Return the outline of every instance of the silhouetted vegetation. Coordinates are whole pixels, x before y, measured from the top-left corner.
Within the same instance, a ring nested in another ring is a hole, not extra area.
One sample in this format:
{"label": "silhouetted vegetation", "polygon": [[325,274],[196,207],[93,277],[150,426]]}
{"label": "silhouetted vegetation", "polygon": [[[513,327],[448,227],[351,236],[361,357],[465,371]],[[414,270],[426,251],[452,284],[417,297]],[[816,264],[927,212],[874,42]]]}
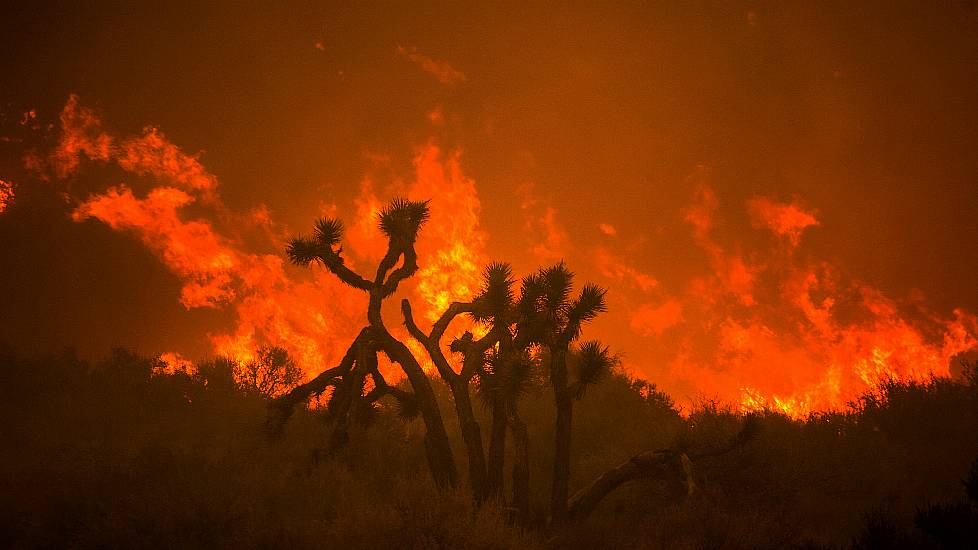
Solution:
{"label": "silhouetted vegetation", "polygon": [[[368,422],[351,422],[348,443],[330,456],[326,451],[336,421],[327,408],[297,409],[278,439],[268,439],[265,429],[267,399],[234,382],[232,361],[218,360],[201,364],[197,372],[161,370],[158,363],[121,350],[93,365],[66,354],[37,360],[0,353],[0,401],[4,422],[0,523],[4,547],[178,546],[353,547],[535,547],[551,543],[550,536],[536,529],[521,530],[509,521],[510,511],[498,505],[475,506],[468,488],[438,489],[428,471],[419,420],[404,420],[396,401],[381,401]],[[641,477],[607,495],[586,521],[568,525],[553,544],[564,547],[740,548],[763,547],[878,547],[882,543],[918,547],[971,547],[974,535],[976,468],[978,449],[978,387],[970,381],[936,380],[929,384],[888,384],[844,413],[819,414],[801,422],[773,413],[756,415],[756,433],[748,443],[718,456],[694,458],[694,491],[672,476]],[[743,428],[744,416],[709,402],[684,419],[654,387],[614,370],[574,407],[571,490],[583,488],[604,473],[648,449],[681,448],[692,457],[727,444]],[[531,440],[544,442],[554,426],[555,412],[548,380],[532,379],[524,386],[521,415]],[[549,511],[549,480],[554,451],[541,443],[529,454],[531,522],[543,523]],[[450,390],[438,383],[432,389],[441,408],[452,407]],[[465,448],[456,422],[445,422],[453,449]],[[491,407],[474,407],[476,420],[490,420]]]}
{"label": "silhouetted vegetation", "polygon": [[[583,325],[605,310],[605,289],[586,283],[577,298],[572,299],[573,274],[562,262],[523,278],[519,298],[514,297],[512,271],[506,263],[487,266],[481,291],[471,302],[452,302],[426,333],[416,325],[408,299],[402,300],[401,311],[407,332],[422,346],[451,393],[467,456],[469,486],[478,505],[488,499],[504,503],[503,482],[507,431],[512,433],[516,453],[513,470],[513,505],[522,524],[529,521],[529,435],[519,413],[518,401],[522,388],[546,351],[549,379],[554,393],[556,416],[550,509],[552,522],[559,527],[566,520],[570,473],[573,402],[615,365],[616,359],[598,342],[590,340],[575,350],[570,347],[581,335]],[[369,299],[364,326],[339,364],[275,401],[268,421],[274,435],[290,417],[293,408],[312,395],[320,395],[330,386],[335,388],[327,406],[336,424],[328,452],[333,453],[348,442],[348,425],[354,417],[372,409],[385,395],[396,399],[402,411],[420,412],[426,428],[424,443],[431,475],[439,487],[457,487],[456,466],[441,412],[420,359],[383,324],[382,302],[395,293],[401,282],[413,276],[419,267],[415,242],[429,214],[427,202],[395,198],[378,214],[377,223],[387,242],[387,252],[380,261],[373,279],[365,278],[346,265],[342,256],[343,222],[327,217],[316,222],[313,236],[292,239],[286,251],[294,264],[305,266],[317,261],[351,289],[367,292]],[[454,318],[466,313],[486,331],[477,338],[470,329],[452,341],[449,349],[463,357],[461,369],[456,373],[443,351],[441,340]],[[474,379],[492,412],[487,456],[478,422],[475,418],[469,388]],[[410,391],[388,385],[378,366],[379,352],[400,366],[410,385]],[[601,490],[584,500],[595,503],[609,492]],[[676,453],[688,466],[688,458],[681,451]],[[569,355],[576,356],[570,369]]]}
{"label": "silhouetted vegetation", "polygon": [[[404,326],[428,356],[421,359],[385,326],[381,306],[419,268],[414,243],[428,214],[427,203],[394,200],[377,220],[389,246],[371,279],[345,266],[339,245],[344,227],[338,220],[320,220],[312,237],[293,239],[287,253],[297,265],[320,262],[345,284],[369,296],[364,325],[338,364],[300,385],[301,373],[284,349],[264,347],[248,362],[219,358],[181,367],[121,350],[93,365],[70,354],[31,359],[0,351],[0,406],[3,417],[0,542],[11,547],[330,547],[487,548],[568,547],[662,548],[903,547],[971,548],[978,540],[978,371],[970,364],[960,380],[884,384],[842,412],[820,413],[799,421],[771,411],[746,414],[706,400],[684,417],[654,384],[624,374],[611,350],[595,341],[579,343],[584,324],[605,310],[605,290],[586,283],[574,298],[572,272],[561,263],[521,278],[518,297],[511,267],[496,263],[485,268],[482,289],[468,302],[453,302],[426,333],[416,324],[409,301],[400,302]],[[460,364],[457,372],[441,343],[452,321],[468,315],[470,328],[447,344]],[[404,372],[403,382],[390,384],[381,373],[381,353]],[[465,456],[467,476],[459,478],[454,457]]]}

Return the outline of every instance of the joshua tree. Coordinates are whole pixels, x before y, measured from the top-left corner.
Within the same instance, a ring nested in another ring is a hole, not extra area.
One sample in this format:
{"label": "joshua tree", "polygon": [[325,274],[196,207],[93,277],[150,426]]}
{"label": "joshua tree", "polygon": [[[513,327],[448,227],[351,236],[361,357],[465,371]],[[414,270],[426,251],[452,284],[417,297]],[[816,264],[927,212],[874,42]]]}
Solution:
{"label": "joshua tree", "polygon": [[[485,268],[483,290],[470,302],[452,303],[426,334],[415,323],[409,301],[401,301],[406,330],[425,348],[440,375],[452,392],[469,462],[469,478],[476,501],[501,497],[507,429],[514,440],[513,503],[523,521],[529,516],[529,442],[526,428],[518,413],[518,402],[542,357],[546,357],[557,410],[551,515],[554,525],[585,519],[606,494],[632,479],[657,475],[678,476],[693,490],[690,458],[679,449],[643,453],[602,475],[575,496],[568,512],[568,498],[573,402],[617,362],[607,349],[594,340],[570,349],[580,336],[583,324],[605,310],[605,290],[591,284],[585,285],[576,299],[571,300],[573,274],[561,263],[523,278],[520,298],[514,298],[511,267],[496,263]],[[342,223],[335,219],[319,220],[314,236],[292,239],[286,252],[294,263],[305,266],[317,260],[348,286],[369,294],[366,322],[338,365],[273,400],[268,425],[275,433],[285,423],[296,405],[333,387],[326,411],[334,423],[329,448],[334,450],[346,443],[349,419],[365,416],[384,395],[396,399],[404,415],[420,414],[426,426],[425,443],[429,466],[436,484],[444,488],[457,486],[457,472],[445,428],[429,378],[408,348],[388,331],[381,316],[382,301],[396,292],[398,285],[418,270],[415,240],[428,215],[427,203],[395,199],[379,214],[379,225],[388,240],[388,248],[371,280],[346,267],[341,254]],[[466,313],[489,330],[479,338],[469,331],[449,344],[452,351],[463,356],[462,366],[456,373],[442,350],[441,341],[452,320]],[[481,395],[490,404],[492,419],[488,457],[472,408],[469,385],[477,378]],[[378,370],[378,354],[382,352],[401,367],[413,391],[390,386]],[[281,358],[270,352],[262,356],[269,365],[277,366]],[[368,392],[367,378],[374,382]]]}
{"label": "joshua tree", "polygon": [[507,429],[514,443],[514,460],[512,472],[512,503],[521,522],[525,522],[529,513],[529,439],[525,423],[521,419],[518,406],[520,399],[531,382],[537,361],[526,349],[515,349],[511,335],[506,335],[496,350],[491,350],[484,365],[479,374],[479,394],[490,408],[493,426],[489,461],[490,487],[494,496],[502,498],[505,449],[505,437]]}
{"label": "joshua tree", "polygon": [[549,352],[549,374],[554,393],[556,411],[555,442],[551,500],[551,516],[554,523],[559,525],[566,519],[570,472],[570,460],[573,401],[582,397],[589,385],[595,382],[613,366],[615,358],[597,342],[587,342],[581,345],[574,373],[568,370],[568,357],[571,344],[580,337],[583,324],[606,310],[605,298],[606,290],[592,284],[585,284],[578,297],[572,301],[573,275],[562,262],[524,279],[520,308],[529,339],[540,342]]}
{"label": "joshua tree", "polygon": [[[426,424],[426,446],[433,475],[440,485],[456,485],[455,467],[444,426],[429,380],[417,360],[403,343],[393,337],[384,325],[380,312],[382,301],[395,292],[398,284],[417,270],[417,258],[414,246],[419,229],[428,216],[427,203],[396,199],[380,213],[380,227],[388,239],[388,251],[380,263],[374,280],[365,279],[345,265],[338,246],[342,237],[342,223],[334,219],[319,220],[313,237],[292,239],[287,251],[293,262],[303,266],[317,260],[350,287],[369,293],[367,325],[353,342],[340,364],[276,400],[269,426],[276,430],[288,418],[294,406],[314,394],[320,394],[330,387],[335,388],[327,408],[335,426],[329,447],[334,448],[346,443],[347,417],[385,395],[392,395],[404,409],[418,410]],[[493,264],[485,269],[483,290],[470,302],[452,303],[426,334],[416,324],[409,301],[402,300],[404,323],[410,334],[423,345],[440,375],[452,392],[468,458],[470,484],[476,499],[480,501],[501,491],[501,478],[491,483],[487,480],[486,456],[479,427],[472,409],[469,385],[474,377],[485,372],[490,350],[497,347],[502,339],[511,340],[510,327],[513,301],[511,268],[504,264]],[[457,372],[453,370],[441,347],[441,341],[451,321],[464,312],[491,328],[478,340],[470,331],[451,343],[451,350],[463,355],[462,368]],[[399,364],[410,382],[413,392],[407,392],[388,385],[377,369],[376,354],[381,351]],[[507,415],[518,419],[514,405],[500,407],[494,426],[505,436]],[[501,470],[503,447],[495,436],[491,445],[492,471]],[[365,381],[368,376],[374,381],[374,389],[364,395]],[[525,468],[526,460],[520,460],[520,468]],[[403,257],[401,267],[394,268]]]}
{"label": "joshua tree", "polygon": [[[495,262],[484,269],[482,291],[469,303],[452,303],[426,334],[416,326],[408,300],[402,300],[402,309],[407,329],[426,349],[441,376],[452,392],[469,461],[469,478],[476,500],[481,502],[487,498],[500,499],[502,495],[502,475],[507,425],[513,427],[518,450],[516,468],[527,473],[516,477],[528,479],[528,460],[526,456],[526,433],[516,411],[517,388],[513,385],[519,365],[513,363],[511,326],[515,318],[512,271],[509,265]],[[490,328],[485,335],[477,339],[468,331],[451,343],[450,350],[463,356],[461,369],[457,373],[452,369],[441,348],[440,341],[452,319],[462,313],[467,313],[476,321]],[[490,435],[488,465],[479,425],[476,421],[471,401],[469,385],[478,376],[480,393],[492,408],[492,428]],[[523,481],[514,484],[514,492],[525,495],[514,499],[518,503],[526,500]]]}
{"label": "joshua tree", "polygon": [[453,302],[426,334],[415,324],[410,304],[407,299],[402,300],[402,311],[406,327],[413,337],[424,346],[441,377],[452,392],[468,459],[470,485],[477,501],[481,502],[493,493],[488,481],[485,455],[480,428],[472,407],[469,386],[474,376],[482,370],[488,350],[499,343],[501,335],[509,330],[505,324],[493,322],[489,331],[477,340],[470,331],[451,343],[451,351],[462,354],[464,359],[459,373],[454,371],[441,349],[441,339],[452,320],[460,314],[467,313],[480,322],[492,322],[489,314],[498,296],[510,294],[509,268],[503,264],[492,264],[484,272],[484,282],[482,292],[470,303]]}
{"label": "joshua tree", "polygon": [[[484,274],[486,284],[483,291],[473,302],[475,306],[472,316],[478,321],[493,327],[497,346],[485,354],[471,358],[478,377],[481,396],[490,407],[492,414],[489,442],[487,473],[487,489],[490,496],[496,499],[502,499],[503,477],[503,468],[507,427],[505,387],[495,383],[502,380],[504,368],[509,360],[507,343],[511,341],[511,325],[514,321],[513,310],[514,297],[512,288],[513,282],[511,267],[507,264],[497,263],[487,267]],[[463,351],[467,347],[464,338],[452,344]],[[486,390],[494,387],[494,391]]]}
{"label": "joshua tree", "polygon": [[[310,382],[298,387],[278,400],[278,424],[288,417],[294,405],[330,386],[336,386],[333,401],[340,397],[334,407],[339,421],[335,434],[340,444],[345,436],[345,418],[352,408],[372,403],[384,395],[393,395],[403,406],[417,409],[426,426],[425,444],[429,467],[438,486],[456,486],[457,473],[449,441],[430,381],[417,360],[404,343],[393,336],[385,326],[381,313],[383,300],[395,293],[400,283],[413,275],[418,269],[415,245],[420,228],[429,217],[428,203],[394,199],[379,215],[379,227],[388,240],[387,250],[380,262],[372,279],[367,279],[345,265],[340,244],[344,227],[339,219],[323,219],[317,222],[314,236],[292,239],[286,252],[295,264],[305,266],[317,260],[348,286],[368,294],[367,325],[353,342],[339,365],[322,373]],[[408,393],[389,386],[379,372],[375,355],[381,351],[401,367],[413,391]],[[366,395],[361,395],[367,375],[373,379],[375,389]]]}
{"label": "joshua tree", "polygon": [[503,487],[503,475],[507,427],[514,444],[514,461],[512,473],[513,504],[521,521],[526,521],[529,511],[529,441],[526,427],[519,414],[518,403],[532,379],[538,359],[531,348],[536,345],[531,328],[533,318],[521,316],[520,311],[532,309],[521,306],[523,300],[533,300],[533,295],[525,291],[518,302],[512,290],[513,281],[510,267],[505,264],[497,264],[488,271],[498,282],[495,294],[483,296],[479,301],[482,321],[491,323],[495,327],[506,327],[499,334],[498,346],[488,354],[479,373],[479,392],[490,408],[492,416],[488,472],[490,492],[500,498]]}

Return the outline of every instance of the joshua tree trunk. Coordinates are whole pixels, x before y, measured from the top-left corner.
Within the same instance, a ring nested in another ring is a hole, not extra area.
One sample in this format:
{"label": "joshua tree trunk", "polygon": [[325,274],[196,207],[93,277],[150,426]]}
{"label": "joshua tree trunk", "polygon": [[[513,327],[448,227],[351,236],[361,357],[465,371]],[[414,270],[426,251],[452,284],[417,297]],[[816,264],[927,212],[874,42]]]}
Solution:
{"label": "joshua tree trunk", "polygon": [[558,525],[565,520],[567,502],[569,491],[572,416],[573,409],[571,400],[567,395],[557,396],[555,432],[555,452],[553,468],[553,479],[551,499],[551,513],[554,523]]}
{"label": "joshua tree trunk", "polygon": [[359,365],[346,375],[342,381],[337,385],[328,407],[328,413],[333,425],[327,447],[327,454],[332,455],[345,446],[349,440],[349,414],[354,404],[354,400],[359,398],[358,392],[360,385],[357,380],[362,378]]}
{"label": "joshua tree trunk", "polygon": [[431,471],[435,481],[439,487],[457,487],[457,472],[447,433],[430,381],[418,362],[407,347],[383,329],[381,336],[381,347],[390,358],[401,366],[410,383],[426,429],[425,439],[426,453]]}
{"label": "joshua tree trunk", "polygon": [[566,518],[567,502],[569,491],[570,462],[572,427],[573,397],[568,387],[566,357],[566,351],[557,349],[551,351],[551,377],[554,390],[556,409],[555,439],[551,502],[551,516],[555,525],[561,525]]}
{"label": "joshua tree trunk", "polygon": [[517,411],[515,402],[511,402],[508,407],[508,421],[514,444],[514,461],[512,473],[513,506],[517,509],[517,518],[520,523],[525,525],[529,518],[529,481],[530,477],[529,466],[529,439],[526,426],[519,416]]}
{"label": "joshua tree trunk", "polygon": [[457,471],[449,440],[435,396],[429,380],[421,368],[417,365],[417,370],[406,368],[404,369],[414,390],[414,394],[426,426],[425,443],[430,468],[436,484],[441,487],[456,487],[458,482]]}
{"label": "joshua tree trunk", "polygon": [[[392,245],[380,263],[374,283],[370,289],[367,315],[373,334],[379,346],[389,358],[400,365],[412,387],[426,430],[425,441],[426,453],[434,480],[439,487],[457,487],[457,472],[449,441],[430,380],[415,357],[403,343],[392,336],[385,326],[381,314],[381,306],[384,298],[395,291],[400,281],[412,275],[417,269],[417,259],[413,246]],[[404,263],[387,275],[402,254]]]}
{"label": "joshua tree trunk", "polygon": [[506,410],[504,402],[501,397],[493,397],[491,413],[492,417],[488,463],[488,492],[491,499],[502,500],[503,492],[504,465],[507,427]]}
{"label": "joshua tree trunk", "polygon": [[470,395],[468,382],[455,377],[450,386],[453,393],[457,415],[459,419],[461,432],[467,453],[469,470],[469,479],[473,494],[477,502],[482,502],[488,494],[485,456],[480,427],[473,412]]}

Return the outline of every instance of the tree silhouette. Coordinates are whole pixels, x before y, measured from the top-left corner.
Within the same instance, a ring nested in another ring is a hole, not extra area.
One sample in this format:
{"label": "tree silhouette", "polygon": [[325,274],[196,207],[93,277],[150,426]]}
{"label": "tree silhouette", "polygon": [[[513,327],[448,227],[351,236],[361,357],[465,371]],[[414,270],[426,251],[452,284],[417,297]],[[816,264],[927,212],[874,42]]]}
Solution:
{"label": "tree silhouette", "polygon": [[257,350],[255,359],[244,363],[235,363],[234,368],[234,376],[239,387],[250,393],[267,398],[273,398],[294,388],[302,378],[302,371],[290,356],[286,350],[280,347],[262,346]]}
{"label": "tree silhouette", "polygon": [[[321,393],[331,386],[335,387],[331,412],[338,421],[333,444],[340,445],[345,441],[346,424],[349,413],[370,405],[385,395],[391,395],[406,408],[416,408],[424,422],[426,455],[432,475],[437,485],[444,487],[457,485],[457,473],[449,441],[431,383],[418,361],[403,342],[394,337],[385,326],[381,312],[382,301],[396,292],[401,282],[414,275],[418,268],[415,246],[419,231],[429,216],[428,202],[395,198],[378,215],[378,225],[388,242],[387,251],[379,263],[373,279],[367,279],[349,268],[344,261],[340,244],[343,231],[342,221],[335,219],[322,219],[317,222],[314,236],[291,239],[286,252],[295,265],[305,266],[318,261],[349,287],[368,293],[367,323],[350,347],[339,365],[322,373],[311,381],[296,388],[278,400],[275,407],[279,413],[271,420],[274,429],[287,419],[293,407],[313,394]],[[389,386],[377,367],[377,352],[382,352],[402,369],[412,388],[412,393]],[[373,380],[373,390],[363,396],[367,376]]]}
{"label": "tree silhouette", "polygon": [[[539,362],[539,353],[535,352],[532,326],[533,318],[520,315],[524,309],[516,299],[512,287],[514,283],[510,266],[506,264],[495,264],[487,269],[487,276],[497,279],[496,293],[487,293],[476,300],[481,321],[492,323],[493,327],[506,327],[499,332],[499,345],[488,354],[478,376],[480,394],[491,410],[492,420],[488,471],[490,490],[499,499],[502,494],[507,427],[514,444],[514,461],[512,473],[512,502],[521,521],[525,522],[529,515],[529,439],[526,427],[519,414],[519,401],[533,380],[533,375]],[[520,299],[532,299],[532,295],[523,292]]]}
{"label": "tree silhouette", "polygon": [[579,359],[573,373],[568,369],[568,357],[571,344],[579,338],[584,324],[606,310],[605,296],[606,290],[592,284],[585,284],[577,298],[572,300],[573,273],[561,262],[524,279],[520,307],[521,317],[529,334],[528,338],[545,346],[549,352],[549,375],[555,398],[556,416],[551,501],[551,518],[558,525],[566,519],[570,472],[571,432],[574,400],[582,397],[589,385],[594,383],[614,365],[616,359],[597,342],[587,342],[581,346]]}
{"label": "tree silhouette", "polygon": [[512,472],[512,504],[520,521],[525,523],[529,514],[529,438],[526,426],[519,414],[519,401],[532,383],[533,375],[539,362],[526,348],[520,349],[515,347],[511,333],[500,342],[498,348],[490,351],[478,378],[480,395],[491,411],[493,428],[489,463],[490,479],[490,489],[497,498],[502,498],[506,435],[507,429],[514,443],[514,460]]}
{"label": "tree silhouette", "polygon": [[[401,300],[401,310],[406,331],[423,346],[440,376],[451,391],[468,461],[468,477],[475,501],[502,501],[506,435],[513,438],[512,502],[522,523],[529,518],[529,435],[519,413],[519,402],[541,364],[546,363],[555,399],[556,417],[551,502],[551,524],[558,527],[568,521],[583,521],[606,495],[626,482],[642,477],[659,476],[681,479],[692,490],[691,460],[682,450],[671,449],[642,453],[605,473],[575,495],[568,508],[573,403],[615,366],[618,359],[596,340],[577,344],[584,324],[606,310],[605,289],[587,283],[572,300],[573,274],[562,262],[524,277],[516,298],[511,266],[497,262],[484,268],[482,289],[470,302],[452,302],[426,333],[416,323],[409,300]],[[426,456],[431,473],[438,487],[456,487],[457,475],[453,454],[430,380],[409,348],[389,332],[380,313],[383,301],[396,292],[398,285],[418,270],[415,241],[428,215],[428,203],[394,199],[379,214],[378,223],[389,244],[372,280],[347,267],[341,254],[342,223],[335,219],[320,219],[312,236],[293,239],[286,250],[292,262],[304,266],[318,261],[349,287],[368,293],[367,321],[338,364],[276,398],[269,407],[268,428],[276,434],[297,405],[332,388],[326,408],[333,427],[328,441],[331,452],[347,444],[349,421],[367,418],[378,400],[388,395],[396,400],[404,417],[418,415],[424,420]],[[449,325],[463,313],[480,325],[452,340],[448,349],[462,358],[460,369],[455,371],[441,344]],[[475,382],[492,415],[488,451],[472,406],[470,386]],[[389,385],[378,369],[378,353],[383,353],[402,368],[412,391]],[[270,349],[246,372],[255,387],[268,389],[269,385],[258,381],[262,368],[284,364],[281,355]]]}
{"label": "tree silhouette", "polygon": [[451,351],[463,354],[462,367],[458,373],[453,370],[441,347],[441,340],[452,319],[463,313],[468,313],[478,321],[486,320],[483,313],[487,297],[507,292],[510,281],[496,277],[496,267],[490,266],[485,270],[483,289],[473,302],[467,303],[453,302],[433,325],[429,333],[425,334],[417,325],[413,317],[411,306],[407,299],[402,300],[402,312],[406,328],[415,339],[424,346],[441,377],[452,393],[468,458],[469,480],[476,500],[480,502],[489,496],[491,492],[487,479],[487,469],[480,427],[473,411],[469,388],[472,379],[482,368],[488,350],[498,343],[501,332],[506,329],[504,325],[492,324],[489,332],[477,340],[470,331],[451,343]]}

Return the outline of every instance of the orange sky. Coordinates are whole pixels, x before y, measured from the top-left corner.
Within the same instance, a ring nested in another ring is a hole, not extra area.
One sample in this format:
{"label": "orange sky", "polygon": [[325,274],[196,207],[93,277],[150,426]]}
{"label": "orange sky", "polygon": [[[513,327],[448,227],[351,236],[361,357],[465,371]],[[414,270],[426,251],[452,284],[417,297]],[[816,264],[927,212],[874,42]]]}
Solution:
{"label": "orange sky", "polygon": [[489,260],[511,261],[519,274],[562,258],[585,280],[610,287],[610,311],[589,331],[622,353],[627,367],[664,386],[680,401],[705,397],[803,410],[843,404],[884,375],[915,377],[947,373],[949,357],[974,345],[978,230],[978,104],[978,13],[967,3],[896,9],[886,3],[824,3],[808,8],[751,2],[708,6],[582,7],[560,12],[515,4],[490,7],[423,6],[406,9],[303,5],[257,12],[233,6],[184,11],[115,13],[26,8],[5,18],[0,39],[7,73],[0,103],[0,255],[8,297],[0,314],[3,343],[36,351],[67,344],[90,356],[119,344],[198,357],[219,351],[243,354],[260,339],[288,345],[309,364],[328,359],[357,320],[358,300],[324,276],[282,264],[282,242],[322,215],[338,215],[348,223],[348,253],[364,266],[378,254],[369,221],[372,210],[396,193],[432,199],[433,220],[422,241],[422,272],[407,296],[430,309],[473,288],[480,265]]}

